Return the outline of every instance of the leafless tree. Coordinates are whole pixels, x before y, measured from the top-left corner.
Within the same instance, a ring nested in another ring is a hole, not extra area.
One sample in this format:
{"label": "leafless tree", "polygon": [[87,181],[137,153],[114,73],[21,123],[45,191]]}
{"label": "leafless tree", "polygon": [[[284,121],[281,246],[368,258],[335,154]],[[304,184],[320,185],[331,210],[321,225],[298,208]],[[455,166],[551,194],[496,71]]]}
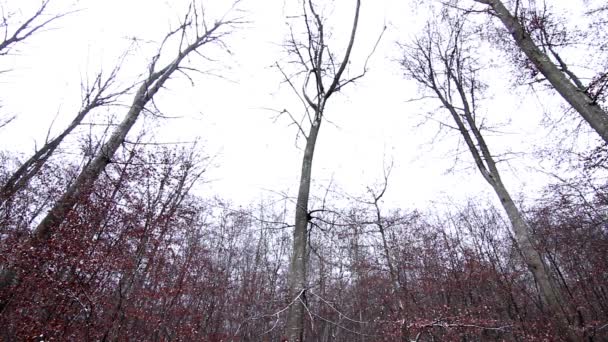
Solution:
{"label": "leafless tree", "polygon": [[[164,37],[157,54],[153,57],[148,69],[147,76],[138,87],[126,116],[92,159],[83,169],[66,191],[57,201],[35,229],[33,233],[33,245],[44,243],[53,233],[55,228],[62,224],[66,217],[80,199],[87,197],[93,185],[105,168],[111,162],[114,155],[125,141],[127,135],[153,98],[175,72],[186,73],[193,68],[181,65],[183,61],[192,54],[201,54],[200,49],[205,45],[215,44],[225,49],[223,40],[236,26],[242,22],[238,17],[230,18],[238,0],[228,13],[210,25],[204,15],[201,3],[193,1],[178,27],[170,32]],[[178,49],[174,58],[163,67],[157,65],[160,59],[170,53],[166,51],[166,46],[173,40],[177,41]],[[7,286],[15,280],[8,267],[4,267],[0,277],[0,288]]]}
{"label": "leafless tree", "polygon": [[[473,0],[487,6],[487,12],[500,20],[519,48],[540,73],[548,80],[553,87],[583,118],[600,136],[604,141],[608,143],[608,112],[598,103],[596,95],[591,93],[595,84],[585,86],[576,74],[570,69],[568,65],[551,44],[543,44],[542,38],[546,36],[546,30],[544,35],[542,23],[536,25],[540,30],[539,40],[535,40],[530,31],[522,21],[518,13],[521,8],[520,0],[515,1],[514,14],[510,11],[501,0]],[[605,85],[605,80],[601,83]]]}
{"label": "leafless tree", "polygon": [[48,14],[49,10],[48,9],[51,0],[43,0],[35,12],[29,16],[14,28],[12,28],[11,21],[15,15],[8,9],[0,3],[0,9],[2,17],[0,24],[0,28],[3,32],[3,39],[0,43],[0,55],[8,55],[16,45],[32,36],[46,27],[51,23],[67,15],[72,12],[50,15]]}
{"label": "leafless tree", "polygon": [[[233,25],[238,23],[238,20],[223,18],[209,27],[197,7],[197,3],[193,2],[179,27],[165,36],[158,53],[153,57],[148,69],[148,75],[138,88],[134,97],[131,107],[123,120],[90,163],[85,167],[75,181],[56,203],[45,218],[40,223],[34,232],[36,239],[46,239],[52,233],[52,229],[61,224],[67,214],[79,199],[84,196],[106,166],[111,161],[114,154],[124,142],[127,135],[147,105],[166,82],[176,71],[186,72],[188,69],[180,65],[187,56],[198,51],[203,46],[212,43],[222,44],[222,38],[226,36]],[[173,37],[179,38],[179,49],[175,58],[165,66],[159,69],[157,63],[163,54],[165,44]]]}
{"label": "leafless tree", "polygon": [[[306,142],[302,161],[301,174],[295,213],[295,226],[293,236],[293,247],[289,271],[289,286],[290,306],[287,317],[286,332],[288,341],[304,341],[305,319],[308,311],[306,297],[307,290],[308,240],[308,228],[311,218],[308,207],[309,201],[313,158],[318,135],[323,120],[327,102],[332,95],[340,90],[346,85],[355,81],[364,75],[365,69],[361,75],[350,78],[343,77],[351,56],[359,21],[361,1],[356,0],[354,18],[349,39],[343,56],[340,60],[330,49],[324,19],[312,0],[302,0],[302,15],[305,26],[304,41],[298,39],[292,28],[291,35],[286,44],[286,49],[298,69],[295,75],[290,76],[286,72],[277,62],[277,66],[288,84],[302,102],[305,112],[301,120],[296,120],[288,111],[284,111],[298,128],[298,135],[302,135]],[[292,80],[296,75],[303,75],[304,79],[300,92]],[[310,127],[306,131],[304,121]]]}
{"label": "leafless tree", "polygon": [[395,264],[394,257],[391,252],[391,248],[389,244],[387,229],[391,228],[392,223],[387,220],[382,214],[381,202],[388,188],[388,183],[393,164],[384,169],[383,181],[378,190],[368,186],[367,190],[371,198],[362,202],[372,207],[373,217],[372,222],[380,235],[381,241],[381,250],[389,272],[392,290],[397,302],[397,313],[402,320],[401,327],[401,341],[409,341],[408,323],[405,317],[407,313],[400,293],[405,289],[407,291],[399,275],[398,269]]}
{"label": "leafless tree", "polygon": [[412,78],[439,100],[442,106],[449,114],[472,156],[478,169],[484,178],[493,188],[508,216],[514,231],[515,239],[529,270],[537,282],[544,308],[552,314],[563,318],[561,322],[568,323],[567,311],[564,307],[560,292],[534,243],[529,225],[516,205],[502,180],[495,158],[492,154],[482,132],[482,121],[478,116],[478,101],[484,87],[478,76],[480,66],[468,43],[468,33],[462,17],[445,19],[445,31],[435,22],[431,22],[427,25],[425,33],[410,44],[402,46],[404,55],[401,64],[407,77]]}
{"label": "leafless tree", "polygon": [[[149,261],[158,254],[159,246],[158,242],[150,243],[153,237],[165,237],[174,223],[166,218],[174,217],[185,200],[191,189],[205,171],[202,158],[198,154],[194,143],[191,148],[179,150],[164,150],[160,179],[145,179],[146,185],[143,195],[149,206],[145,212],[143,226],[143,233],[135,244],[135,251],[130,262],[134,267],[121,275],[116,288],[116,301],[115,306],[112,310],[112,324],[103,336],[108,337],[115,328],[120,325],[120,316],[134,289],[144,287],[145,281],[143,275],[148,274],[154,263]],[[133,156],[137,153],[133,150],[127,160],[128,164],[132,163]],[[124,170],[134,165],[124,165]],[[100,215],[105,219],[108,215]],[[116,195],[117,187],[112,197]]]}
{"label": "leafless tree", "polygon": [[[6,7],[4,3],[0,3],[0,29],[2,36],[0,43],[0,56],[7,55],[20,43],[31,37],[39,31],[45,28],[55,21],[73,12],[66,12],[58,14],[49,14],[48,6],[52,0],[43,0],[37,8],[35,12],[24,18],[19,22],[16,14]],[[3,128],[15,119],[16,115],[3,115],[0,119],[0,128]],[[0,70],[1,75],[8,70]]]}
{"label": "leafless tree", "polygon": [[14,171],[10,178],[5,183],[0,190],[0,202],[7,200],[26,185],[37,174],[44,164],[53,154],[65,138],[75,129],[79,126],[87,115],[97,108],[109,105],[115,102],[118,97],[127,93],[128,89],[116,90],[112,89],[121,65],[121,61],[111,72],[106,78],[101,71],[90,84],[83,84],[82,90],[83,94],[82,104],[80,109],[72,121],[58,136],[46,141],[44,145]]}

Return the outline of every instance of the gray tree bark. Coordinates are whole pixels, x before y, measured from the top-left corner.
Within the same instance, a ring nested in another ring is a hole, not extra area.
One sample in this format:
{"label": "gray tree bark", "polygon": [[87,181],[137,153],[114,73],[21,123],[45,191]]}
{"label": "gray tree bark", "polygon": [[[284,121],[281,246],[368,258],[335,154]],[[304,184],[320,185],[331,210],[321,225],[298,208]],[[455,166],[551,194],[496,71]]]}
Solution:
{"label": "gray tree bark", "polygon": [[308,206],[310,191],[313,159],[316,142],[322,120],[319,114],[319,120],[315,120],[310,129],[305,148],[302,163],[301,175],[296,205],[295,222],[295,226],[293,236],[293,247],[291,260],[289,270],[289,279],[290,297],[295,300],[288,313],[287,326],[289,337],[289,341],[304,341],[304,334],[306,302],[307,276],[308,254],[307,248],[308,244],[308,225],[310,220]]}
{"label": "gray tree bark", "polygon": [[550,57],[540,49],[527,32],[516,17],[512,15],[500,0],[473,0],[477,2],[488,5],[493,10],[493,14],[500,19],[503,24],[513,38],[516,44],[527,57],[546,78],[557,92],[566,100],[601,137],[604,141],[608,143],[608,113],[586,93],[586,89],[576,84],[575,80],[569,79],[564,71],[551,61]]}
{"label": "gray tree bark", "polygon": [[534,245],[530,227],[517,207],[502,181],[494,158],[481,132],[475,116],[477,94],[480,90],[480,82],[476,79],[475,70],[479,67],[471,57],[471,53],[463,43],[465,36],[461,22],[453,23],[447,38],[435,27],[429,26],[428,36],[415,42],[406,52],[406,56],[402,64],[408,75],[433,92],[450,115],[472,156],[479,171],[497,195],[512,225],[516,242],[524,261],[538,285],[543,309],[560,319],[565,326],[569,325],[567,312],[562,306],[561,294],[541,256]]}
{"label": "gray tree bark", "polygon": [[87,115],[96,108],[112,103],[116,97],[127,91],[122,91],[106,94],[113,83],[118,72],[119,66],[117,66],[106,80],[102,80],[101,72],[96,78],[91,88],[86,90],[82,107],[69,125],[65,128],[63,132],[54,138],[47,142],[16,170],[0,190],[0,203],[8,199],[21,189],[26,186],[29,182],[40,170],[66,137],[77,127],[78,127]]}
{"label": "gray tree bark", "polygon": [[459,95],[464,105],[462,113],[458,112],[452,103],[447,100],[440,91],[435,91],[445,108],[448,109],[474,159],[477,166],[483,177],[492,187],[499,199],[512,225],[517,244],[528,267],[538,284],[544,306],[552,313],[564,317],[564,313],[560,303],[560,296],[558,288],[554,284],[546,266],[543,261],[541,256],[532,243],[531,230],[520,211],[515,204],[502,181],[494,159],[476,123],[463,85],[451,71],[447,70],[449,77],[453,80]]}
{"label": "gray tree bark", "polygon": [[[159,71],[154,71],[155,65],[161,53],[155,57],[150,67],[150,73],[148,77],[138,88],[131,106],[127,114],[108,140],[101,148],[99,152],[83,170],[35,229],[34,236],[37,241],[44,241],[49,237],[55,228],[63,222],[78,200],[86,196],[93,185],[119,148],[124,142],[127,135],[139,117],[146,105],[163,86],[172,74],[179,69],[179,65],[186,56],[206,43],[218,39],[214,34],[225,22],[218,22],[202,35],[197,37],[194,42],[179,52],[175,59]],[[185,31],[189,24],[184,24],[178,32]]]}
{"label": "gray tree bark", "polygon": [[[561,305],[562,301],[560,291],[553,280],[540,254],[534,246],[530,227],[517,207],[502,181],[494,159],[473,117],[463,88],[459,83],[455,82],[459,93],[463,100],[465,110],[459,114],[454,106],[442,95],[438,95],[446,109],[448,109],[474,159],[477,166],[483,177],[492,187],[499,199],[512,225],[517,245],[528,268],[534,277],[538,285],[544,310],[560,318],[569,325],[567,313]],[[467,124],[463,122],[462,117]]]}
{"label": "gray tree bark", "polygon": [[[223,27],[234,25],[237,21],[224,20],[218,21],[212,26],[208,26],[204,23],[197,22],[201,20],[200,13],[196,14],[196,9],[191,6],[181,25],[166,36],[157,55],[153,59],[149,67],[149,74],[139,87],[135,95],[131,106],[126,116],[97,154],[84,168],[75,180],[58,200],[34,230],[32,242],[34,246],[43,244],[51,237],[53,233],[64,221],[79,200],[88,196],[92,187],[119,148],[124,142],[127,135],[139,117],[146,105],[163,86],[173,73],[180,68],[180,63],[190,54],[206,44],[218,41],[228,33],[222,31]],[[190,44],[186,46],[181,45],[176,57],[160,70],[156,71],[156,64],[161,55],[164,43],[171,37],[175,35],[181,35],[183,45],[187,36],[187,29],[195,25],[198,27],[193,28],[195,36]],[[7,287],[17,281],[15,273],[10,265],[2,265],[0,272],[0,289]],[[0,303],[0,308],[7,303]]]}
{"label": "gray tree bark", "polygon": [[[323,79],[327,77],[325,69],[335,67],[334,61],[327,51],[323,22],[316,10],[311,0],[303,0],[303,9],[308,38],[306,43],[297,42],[293,36],[288,43],[293,49],[289,51],[296,56],[297,63],[304,69],[307,75],[301,93],[297,93],[305,108],[310,124],[307,135],[300,123],[292,119],[306,140],[301,169],[301,174],[295,212],[295,225],[293,235],[293,244],[288,279],[290,304],[286,324],[286,334],[289,342],[300,342],[305,340],[305,321],[307,306],[306,302],[308,255],[308,226],[311,220],[308,208],[312,175],[312,165],[316,143],[323,117],[326,104],[331,95],[355,79],[342,80],[342,75],[349,61],[356,33],[359,18],[360,0],[356,0],[355,15],[350,37],[343,59],[337,67],[329,80],[330,84],[326,89]],[[309,96],[307,92],[307,86],[312,76],[315,90],[314,96]],[[295,89],[286,74],[280,69],[288,83]]]}

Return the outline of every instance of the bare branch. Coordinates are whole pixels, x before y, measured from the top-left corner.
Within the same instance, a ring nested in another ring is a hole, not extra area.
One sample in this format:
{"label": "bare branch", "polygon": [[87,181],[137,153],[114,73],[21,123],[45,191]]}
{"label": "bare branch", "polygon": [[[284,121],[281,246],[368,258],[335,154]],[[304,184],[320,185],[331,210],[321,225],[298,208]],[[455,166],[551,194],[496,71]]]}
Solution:
{"label": "bare branch", "polygon": [[341,77],[348,63],[352,49],[354,45],[355,37],[357,29],[359,17],[359,13],[361,4],[360,0],[357,0],[355,12],[354,22],[353,24],[349,42],[342,62],[338,71],[335,75],[333,80],[325,95],[325,99],[329,98],[333,92],[339,90],[339,85],[341,81]]}
{"label": "bare branch", "polygon": [[52,0],[43,0],[40,7],[12,32],[9,33],[9,26],[8,21],[10,17],[7,17],[4,13],[2,20],[2,24],[0,24],[4,31],[4,38],[2,42],[0,42],[0,55],[7,55],[13,48],[17,44],[27,39],[43,28],[47,26],[51,23],[59,19],[78,11],[71,11],[59,14],[53,15],[45,19],[47,7]]}

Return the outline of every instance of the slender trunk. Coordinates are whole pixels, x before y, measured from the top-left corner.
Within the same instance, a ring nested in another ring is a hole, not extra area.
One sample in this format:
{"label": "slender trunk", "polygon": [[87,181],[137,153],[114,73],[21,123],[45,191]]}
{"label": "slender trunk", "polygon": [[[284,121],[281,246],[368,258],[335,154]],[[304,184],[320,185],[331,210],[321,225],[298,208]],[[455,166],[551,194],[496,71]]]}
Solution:
{"label": "slender trunk", "polygon": [[45,163],[51,156],[66,136],[70,134],[81,122],[87,114],[89,110],[82,110],[76,117],[68,127],[58,136],[48,142],[39,150],[26,161],[13,173],[9,179],[0,190],[0,201],[4,201],[13,196],[18,191],[29,183],[29,182],[39,171]]}
{"label": "slender trunk", "polygon": [[448,109],[472,155],[479,170],[484,178],[492,187],[499,198],[513,227],[516,241],[528,268],[538,283],[541,296],[544,306],[551,313],[561,318],[563,324],[569,324],[567,317],[560,304],[562,298],[558,289],[552,281],[551,277],[539,253],[533,245],[529,227],[523,216],[515,204],[501,179],[499,170],[487,144],[478,126],[473,113],[474,108],[467,98],[467,93],[461,80],[461,70],[453,70],[446,64],[448,76],[454,84],[463,104],[463,110],[461,115],[439,90],[435,89],[436,93],[444,105]]}
{"label": "slender trunk", "polygon": [[100,151],[84,169],[57,202],[46,216],[40,223],[34,231],[34,235],[37,240],[42,241],[46,240],[51,234],[53,229],[60,225],[65,219],[68,213],[80,199],[86,196],[101,173],[110,162],[115,153],[124,141],[126,136],[137,120],[147,101],[146,96],[147,87],[144,83],[140,88],[136,96],[131,108],[126,116],[107,142],[103,145]]}
{"label": "slender trunk", "polygon": [[[327,101],[333,93],[339,91],[342,87],[355,79],[355,77],[347,81],[342,80],[342,75],[348,64],[354,42],[358,21],[361,0],[357,0],[354,20],[348,45],[343,59],[335,73],[328,89],[324,86],[323,82],[326,63],[330,61],[334,65],[334,59],[328,54],[329,60],[324,53],[327,47],[324,41],[323,21],[315,9],[311,1],[308,2],[308,9],[312,19],[308,20],[306,1],[302,2],[309,40],[306,48],[309,59],[307,63],[303,60],[299,50],[299,46],[306,46],[292,41],[302,64],[308,72],[302,90],[302,95],[298,95],[307,108],[306,112],[311,125],[307,137],[301,126],[295,122],[306,139],[306,144],[302,164],[301,175],[296,206],[292,256],[289,271],[289,294],[290,306],[287,319],[286,332],[290,342],[299,342],[304,341],[304,321],[306,306],[306,299],[307,277],[306,270],[308,262],[307,244],[308,226],[310,219],[308,208],[311,180],[312,164],[316,142],[323,117],[324,109]],[[312,75],[316,86],[316,94],[312,97],[308,96],[306,88]],[[291,84],[287,75],[283,73],[286,79]],[[309,109],[315,112],[310,113]]]}
{"label": "slender trunk", "polygon": [[[569,325],[567,316],[560,304],[563,299],[539,253],[532,242],[531,230],[520,211],[515,204],[502,181],[494,159],[481,133],[476,125],[474,118],[469,110],[465,110],[464,117],[477,142],[478,150],[474,144],[468,144],[473,141],[467,129],[465,134],[469,137],[465,139],[474,157],[478,162],[478,167],[481,165],[480,171],[488,183],[492,186],[502,205],[510,221],[514,231],[515,239],[523,257],[524,261],[538,284],[544,308],[550,313],[560,318],[564,324]],[[459,126],[465,127],[458,116],[460,122]],[[465,103],[465,108],[469,107]]]}
{"label": "slender trunk", "polygon": [[398,315],[402,322],[400,327],[401,339],[404,342],[409,341],[409,336],[408,321],[406,317],[407,313],[405,309],[401,295],[402,286],[392,260],[385,232],[385,228],[383,223],[378,202],[379,198],[376,198],[374,203],[376,211],[376,225],[379,230],[381,237],[384,256],[385,257],[393,290],[393,296],[396,296],[398,307]]}
{"label": "slender trunk", "polygon": [[160,70],[153,71],[160,54],[154,57],[148,77],[138,89],[131,106],[126,116],[107,142],[102,146],[100,151],[78,176],[76,180],[61,197],[35,230],[34,235],[37,241],[45,241],[51,234],[53,229],[59,226],[80,199],[87,196],[88,192],[124,141],[127,135],[146,105],[164,85],[169,78],[178,68],[183,59],[191,53],[206,43],[215,39],[214,34],[224,23],[220,21],[206,31],[202,36],[198,36],[194,42],[178,52],[177,57]]}
{"label": "slender trunk", "polygon": [[493,188],[507,214],[514,230],[516,242],[522,254],[524,261],[538,284],[542,302],[545,309],[551,314],[559,318],[564,327],[560,327],[569,339],[573,340],[566,328],[570,324],[567,316],[560,304],[563,299],[558,288],[554,284],[548,271],[539,253],[532,242],[530,228],[512,199],[501,179],[499,170],[487,144],[476,122],[474,114],[474,101],[469,101],[467,96],[468,92],[462,81],[462,74],[463,70],[458,55],[455,70],[448,59],[443,60],[448,79],[455,87],[462,102],[463,107],[461,113],[457,110],[437,84],[434,75],[431,81],[433,89],[444,106],[450,113],[455,123],[475,161],[477,167],[484,178]]}
{"label": "slender trunk", "polygon": [[293,237],[293,249],[289,271],[289,300],[293,302],[289,310],[286,329],[288,337],[290,342],[299,342],[304,341],[304,322],[306,306],[307,271],[306,271],[308,254],[307,249],[308,226],[310,219],[308,209],[308,204],[310,191],[312,164],[316,142],[321,123],[321,118],[319,114],[313,123],[306,144],[302,164],[301,176],[296,207],[295,220],[295,225]]}
{"label": "slender trunk", "polygon": [[[162,87],[169,78],[178,68],[181,61],[189,54],[204,44],[223,23],[218,22],[202,36],[179,53],[177,57],[163,68],[155,72],[154,67],[160,55],[155,57],[150,67],[150,73],[147,79],[143,81],[136,93],[132,104],[126,116],[97,154],[85,167],[63,195],[59,199],[35,229],[33,233],[33,246],[44,244],[51,236],[54,230],[64,222],[67,216],[79,200],[87,197],[93,185],[124,141],[127,135],[146,105]],[[16,282],[16,274],[10,265],[3,266],[0,270],[0,290]],[[0,310],[6,304],[0,301]]]}
{"label": "slender trunk", "polygon": [[[513,228],[516,242],[518,247],[522,254],[525,263],[535,279],[538,285],[544,309],[559,318],[565,326],[570,325],[566,313],[561,305],[563,299],[558,288],[552,280],[551,276],[540,254],[536,249],[532,241],[531,230],[520,211],[515,204],[502,181],[494,159],[491,154],[483,136],[476,125],[472,115],[470,111],[466,110],[464,116],[479,146],[479,151],[472,145],[468,145],[471,152],[478,161],[478,166],[481,165],[480,171],[486,180],[493,188],[507,214]],[[472,141],[471,137],[469,136],[465,141]],[[467,130],[465,135],[469,135]]]}
{"label": "slender trunk", "polygon": [[554,88],[584,119],[601,137],[604,141],[608,143],[608,113],[594,100],[586,93],[586,89],[582,89],[566,76],[566,75],[536,44],[515,16],[513,16],[500,0],[474,0],[490,6],[514,39],[515,43],[535,66],[546,78]]}
{"label": "slender trunk", "polygon": [[492,185],[503,206],[512,225],[515,233],[515,239],[527,265],[537,282],[540,290],[543,303],[550,312],[560,315],[564,315],[560,302],[560,297],[557,289],[553,283],[544,263],[540,255],[536,250],[531,240],[530,233],[530,228],[502,183],[498,181],[496,185]]}

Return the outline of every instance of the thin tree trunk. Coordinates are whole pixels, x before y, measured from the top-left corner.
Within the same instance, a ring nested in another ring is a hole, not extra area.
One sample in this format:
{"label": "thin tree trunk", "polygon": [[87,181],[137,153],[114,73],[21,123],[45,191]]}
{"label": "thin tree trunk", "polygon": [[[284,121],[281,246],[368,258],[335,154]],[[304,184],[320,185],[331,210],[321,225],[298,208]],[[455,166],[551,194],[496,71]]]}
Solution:
{"label": "thin tree trunk", "polygon": [[300,182],[296,207],[295,220],[295,226],[293,236],[293,249],[289,271],[289,298],[296,301],[290,307],[287,323],[287,332],[289,341],[304,341],[304,322],[306,306],[306,301],[307,277],[306,270],[307,266],[308,226],[310,220],[308,208],[311,180],[312,164],[316,142],[321,123],[321,117],[318,115],[319,119],[314,121],[307,139],[303,158]]}
{"label": "thin tree trunk", "polygon": [[80,112],[68,127],[58,136],[48,142],[17,169],[5,184],[0,191],[0,201],[4,201],[13,196],[15,193],[28,184],[32,177],[36,175],[48,159],[67,135],[79,124],[86,114],[86,112]]}
{"label": "thin tree trunk", "polygon": [[151,97],[147,97],[148,82],[145,82],[139,89],[132,104],[131,108],[124,119],[114,132],[110,138],[102,147],[100,151],[84,169],[57,202],[46,216],[37,227],[34,232],[34,237],[40,241],[46,240],[51,234],[53,229],[60,225],[65,219],[68,213],[80,199],[86,196],[97,179],[123,142],[126,136],[137,120],[145,105]]}
{"label": "thin tree trunk", "polygon": [[[288,281],[290,306],[287,318],[286,331],[288,342],[303,342],[305,337],[305,316],[307,308],[306,303],[308,252],[308,226],[311,219],[308,206],[310,192],[312,165],[315,147],[325,108],[328,99],[345,85],[363,76],[365,72],[358,77],[343,80],[342,75],[349,61],[356,33],[359,18],[360,0],[356,0],[355,15],[350,37],[343,60],[331,78],[329,87],[324,87],[325,65],[331,63],[336,66],[333,57],[326,54],[327,48],[325,40],[323,21],[315,9],[313,4],[311,0],[302,2],[308,37],[308,42],[304,44],[295,41],[293,37],[290,43],[297,49],[291,53],[298,55],[298,62],[306,71],[306,77],[302,90],[302,94],[297,95],[303,103],[310,123],[308,136],[304,131],[301,125],[291,117],[301,133],[307,139],[302,161],[301,174],[295,213],[295,224],[293,236],[293,249],[290,264]],[[315,88],[314,96],[308,96],[307,89],[311,76],[313,76]],[[295,89],[288,76],[279,68],[290,86]],[[308,60],[304,61],[304,55],[308,55]],[[310,21],[307,15],[311,15]],[[304,51],[300,52],[300,46]]]}
{"label": "thin tree trunk", "polygon": [[[467,100],[464,89],[454,76],[450,73],[454,80],[464,105],[464,110],[462,116],[458,114],[455,108],[440,94],[440,98],[445,106],[450,112],[474,159],[479,170],[487,182],[491,185],[505,210],[514,230],[516,241],[528,268],[538,283],[543,303],[550,313],[562,318],[566,324],[567,319],[560,304],[561,298],[558,290],[553,283],[546,267],[540,255],[532,243],[531,230],[502,182],[498,169],[483,136],[477,127]],[[462,121],[463,116],[467,125]]]}
{"label": "thin tree trunk", "polygon": [[[124,142],[126,137],[146,105],[163,86],[172,74],[177,70],[183,59],[191,53],[207,43],[216,41],[221,39],[225,32],[219,32],[221,27],[234,23],[227,20],[217,22],[196,37],[191,44],[181,48],[174,59],[162,69],[155,71],[156,63],[162,54],[162,48],[153,59],[149,69],[149,75],[142,83],[135,94],[133,102],[126,116],[97,154],[84,168],[76,179],[59,199],[35,229],[33,233],[33,246],[44,244],[51,236],[55,229],[62,224],[77,202],[87,197],[95,182],[113,157],[116,152]],[[16,275],[11,265],[1,265],[0,274],[0,290],[16,282]],[[183,23],[177,30],[173,31],[166,36],[163,43],[170,37],[181,32],[182,37],[186,37],[186,29],[192,25],[189,17],[198,15],[195,10],[191,7]],[[0,301],[0,311],[6,303]]]}
{"label": "thin tree trunk", "polygon": [[120,91],[115,93],[104,95],[115,79],[120,66],[119,64],[106,80],[102,82],[101,73],[97,76],[91,89],[88,89],[85,95],[86,102],[72,121],[64,130],[61,134],[49,141],[17,169],[3,186],[0,190],[0,202],[4,201],[11,197],[17,192],[28,184],[31,179],[36,175],[45,163],[52,155],[62,142],[75,128],[79,126],[84,119],[93,109],[113,102],[116,97],[127,91]]}
{"label": "thin tree trunk", "polygon": [[[455,108],[440,94],[444,106],[449,110],[477,164],[478,168],[486,180],[493,188],[507,214],[513,228],[516,241],[519,249],[528,268],[534,277],[538,284],[544,308],[551,314],[557,316],[567,327],[570,323],[561,305],[562,299],[559,290],[554,283],[539,253],[532,242],[531,229],[509,194],[501,179],[496,164],[484,139],[476,124],[467,100],[464,89],[455,76],[448,71],[454,82],[463,101],[464,109],[462,116],[457,113]],[[467,125],[462,121],[463,116]]]}
{"label": "thin tree trunk", "polygon": [[513,227],[517,243],[527,265],[537,282],[540,290],[543,303],[549,312],[564,317],[566,317],[560,304],[561,300],[558,290],[553,282],[545,264],[531,241],[530,232],[530,228],[504,186],[501,181],[497,185],[492,185],[506,212]]}
{"label": "thin tree trunk", "polygon": [[401,295],[402,286],[396,269],[393,263],[388,243],[385,232],[385,227],[382,221],[382,217],[379,202],[383,196],[387,188],[388,182],[388,175],[385,175],[384,186],[379,195],[371,194],[374,198],[373,204],[375,209],[376,219],[375,223],[381,235],[382,245],[384,256],[389,270],[389,274],[391,281],[391,285],[393,289],[393,295],[397,297],[397,302],[398,306],[397,311],[399,318],[402,320],[400,328],[401,337],[400,337],[403,342],[409,341],[409,333],[407,315]]}
{"label": "thin tree trunk", "polygon": [[223,22],[218,22],[203,35],[197,38],[195,42],[180,51],[175,59],[161,70],[154,72],[154,66],[160,55],[156,56],[151,66],[150,74],[138,89],[128,113],[121,123],[112,134],[110,138],[101,148],[99,152],[83,170],[36,228],[34,232],[35,240],[44,241],[51,235],[53,229],[59,226],[65,219],[74,206],[81,198],[86,197],[91,188],[99,176],[111,160],[118,149],[124,142],[127,135],[139,117],[145,106],[163,86],[169,78],[179,67],[180,62],[189,54],[213,38],[213,32],[223,25]]}
{"label": "thin tree trunk", "polygon": [[[451,70],[449,63],[446,63],[447,75],[454,83],[463,105],[463,111],[460,115],[451,103],[438,91],[436,92],[444,105],[450,112],[467,145],[475,160],[478,168],[488,183],[492,186],[508,216],[513,228],[518,246],[527,265],[539,285],[542,300],[549,312],[562,318],[565,324],[569,322],[560,304],[562,299],[539,253],[535,248],[532,242],[531,231],[523,216],[515,204],[502,181],[494,159],[485,140],[478,127],[473,114],[474,108],[474,102],[470,104],[462,80],[461,70]],[[457,61],[457,68],[462,66]]]}
{"label": "thin tree trunk", "polygon": [[513,227],[516,243],[520,250],[524,261],[537,282],[544,309],[559,319],[564,333],[570,338],[571,332],[566,328],[570,325],[567,314],[562,307],[563,299],[539,253],[534,246],[530,228],[512,199],[502,181],[494,159],[486,142],[479,128],[475,117],[477,92],[481,90],[474,71],[479,67],[471,57],[470,47],[466,43],[466,34],[460,21],[457,21],[451,25],[448,38],[444,38],[441,32],[429,26],[427,40],[417,40],[414,47],[405,58],[403,64],[406,70],[412,77],[432,91],[448,111],[472,156],[479,171],[497,195]]}
{"label": "thin tree trunk", "polygon": [[608,143],[608,113],[595,101],[586,93],[586,89],[576,85],[574,81],[569,79],[536,44],[529,35],[516,17],[512,15],[500,0],[473,0],[490,6],[514,39],[515,43],[535,66],[546,78],[554,88],[584,119],[601,137],[604,141]]}

